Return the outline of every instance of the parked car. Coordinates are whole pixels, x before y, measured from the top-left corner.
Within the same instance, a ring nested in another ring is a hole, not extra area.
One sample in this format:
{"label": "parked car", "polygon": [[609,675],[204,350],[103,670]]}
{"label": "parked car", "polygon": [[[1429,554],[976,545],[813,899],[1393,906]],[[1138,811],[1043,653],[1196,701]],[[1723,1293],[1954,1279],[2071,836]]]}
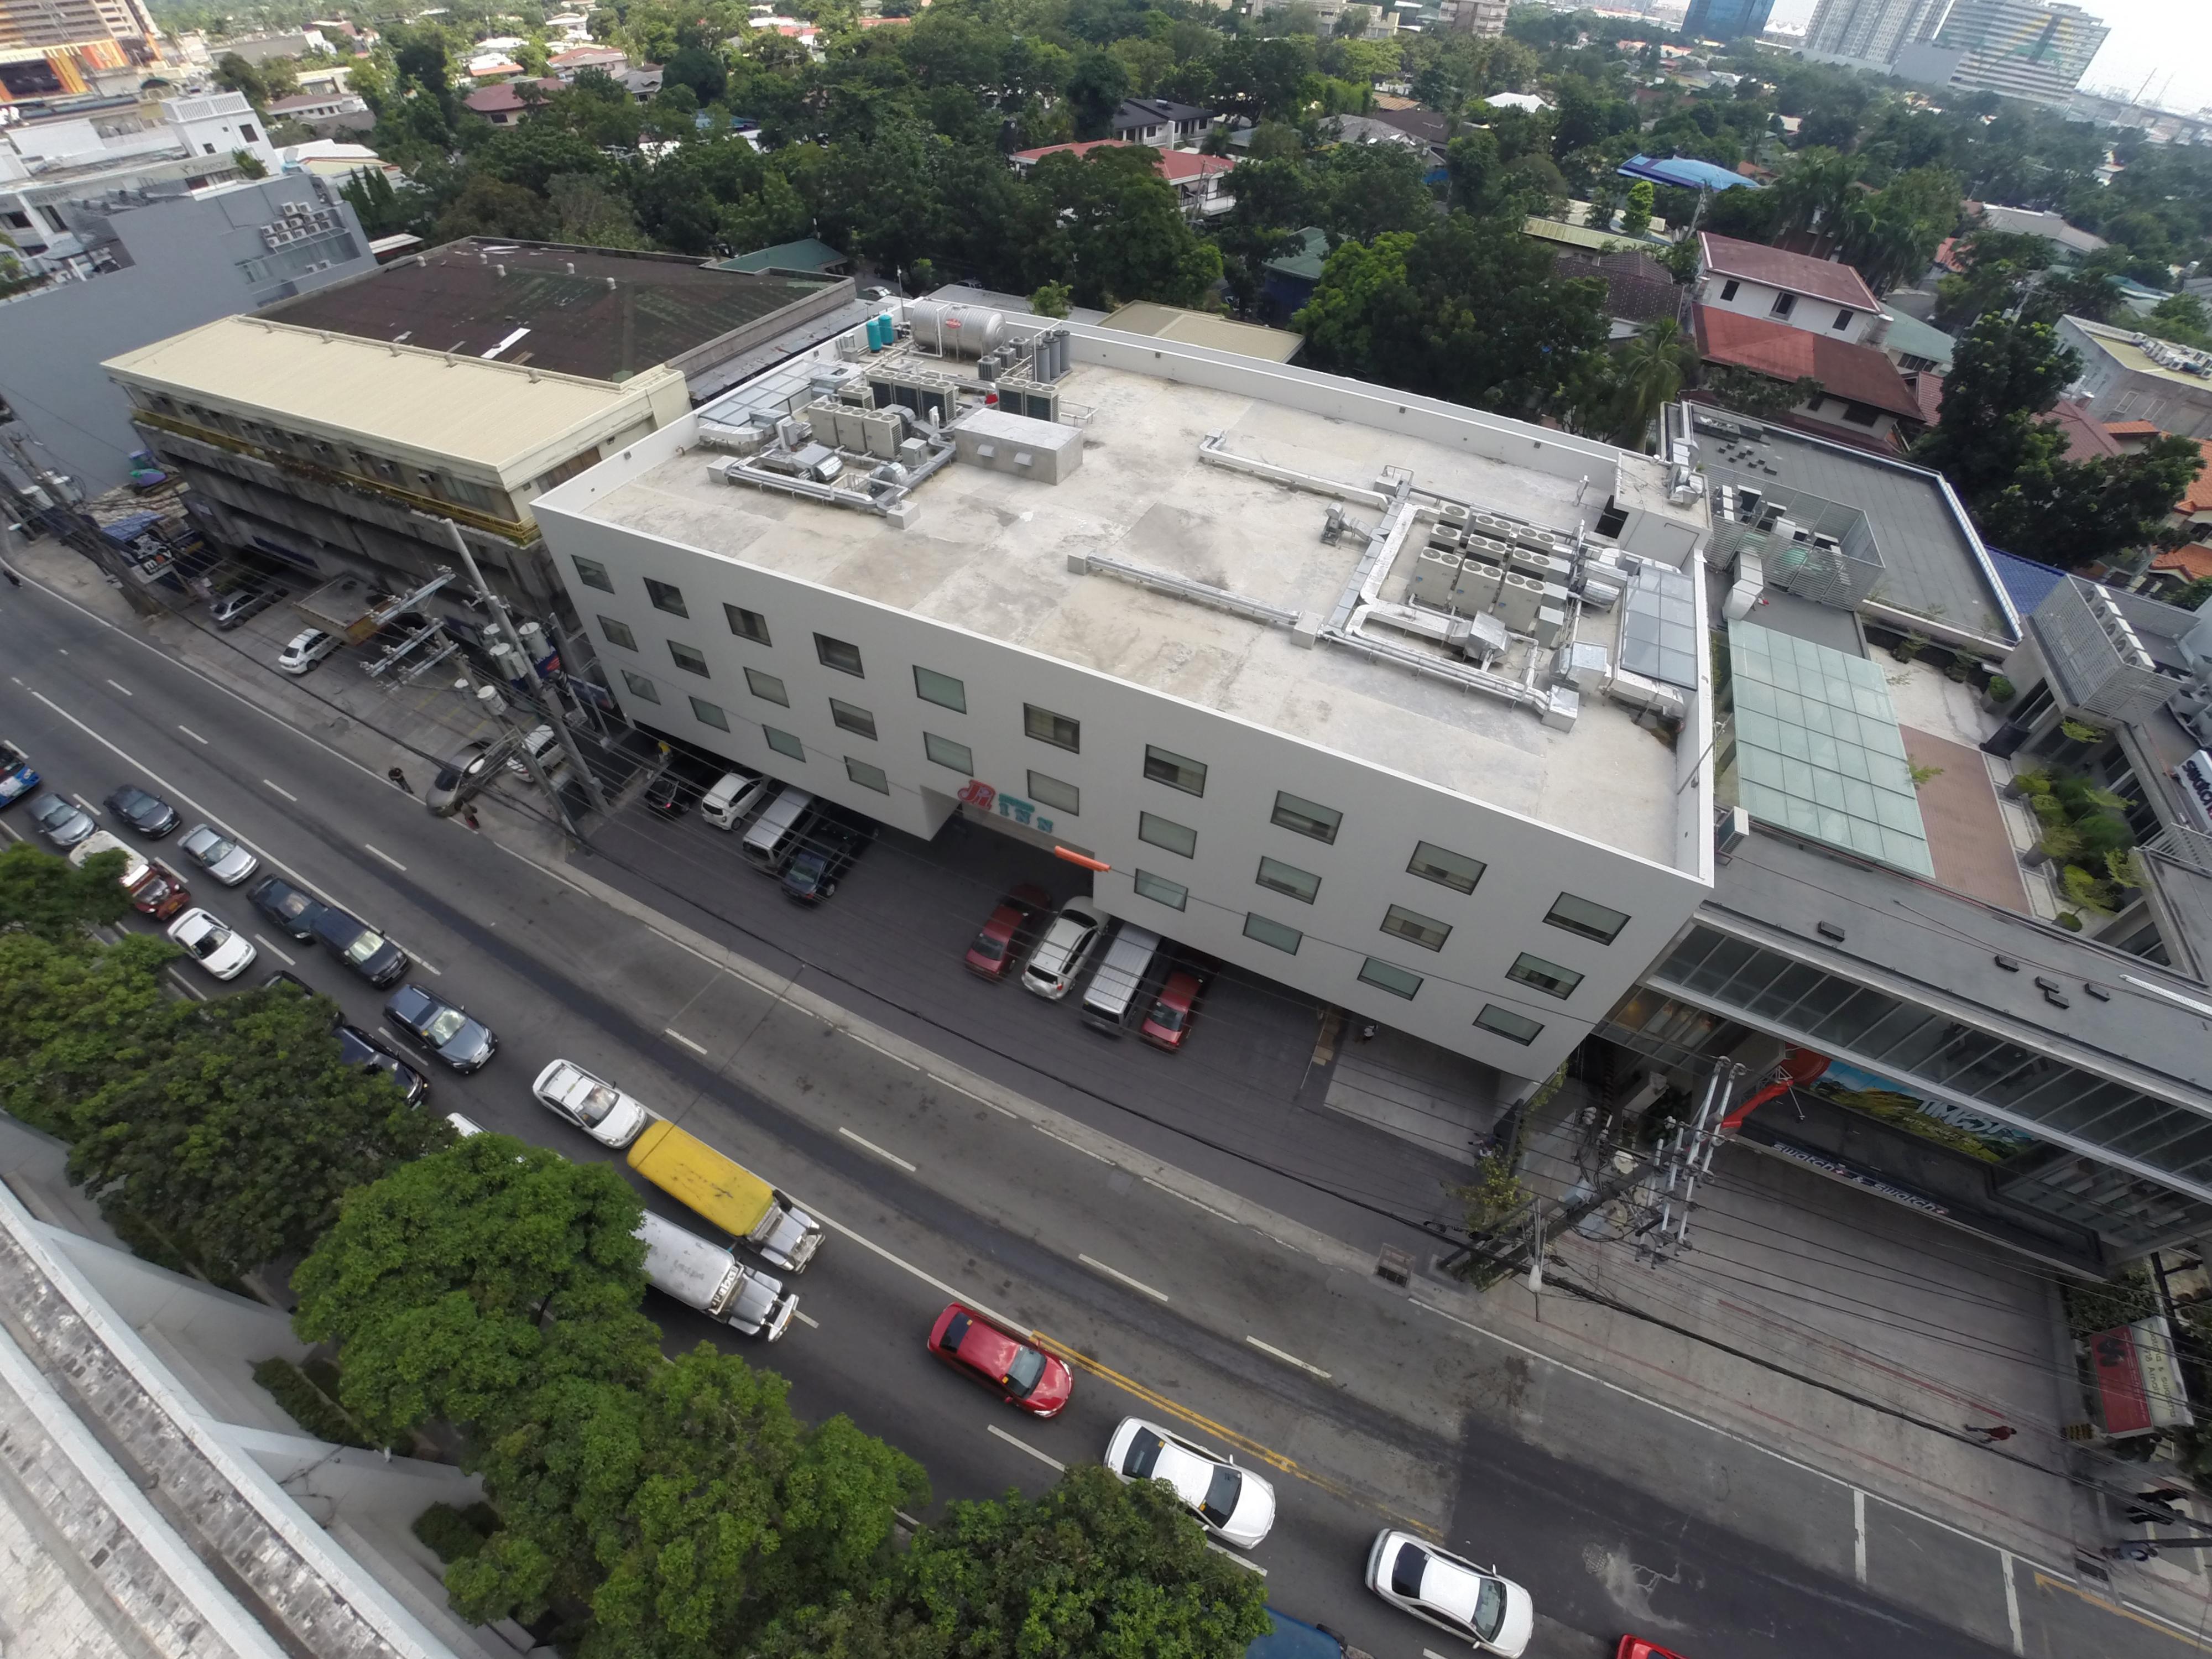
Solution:
{"label": "parked car", "polygon": [[182,878],[171,868],[159,861],[149,860],[144,874],[130,889],[131,902],[140,913],[158,921],[169,921],[191,902],[191,893]]}
{"label": "parked car", "polygon": [[1077,897],[1065,902],[1045,931],[1023,973],[1024,988],[1051,1000],[1065,999],[1105,930],[1105,918],[1086,901]]}
{"label": "parked car", "polygon": [[325,908],[307,893],[279,878],[269,877],[255,885],[248,895],[250,902],[276,927],[295,939],[310,943],[317,938],[316,920]]}
{"label": "parked car", "polygon": [[185,854],[224,885],[236,887],[253,874],[258,867],[258,859],[231,838],[208,824],[196,825],[184,836],[179,844]]}
{"label": "parked car", "polygon": [[258,989],[276,989],[282,987],[290,987],[305,997],[312,999],[319,994],[301,978],[286,970],[279,969],[270,973],[259,981]]}
{"label": "parked car", "polygon": [[660,815],[671,818],[681,817],[698,800],[705,791],[672,769],[664,771],[653,780],[643,793],[645,805]]}
{"label": "parked car", "polygon": [[435,774],[425,795],[425,805],[434,816],[449,817],[463,804],[465,797],[479,792],[485,785],[493,765],[487,742],[477,741],[467,745],[447,761]]}
{"label": "parked car", "polygon": [[1267,1632],[1258,1638],[1247,1648],[1243,1659],[1347,1659],[1349,1650],[1340,1638],[1326,1627],[1308,1624],[1270,1606],[1264,1610],[1271,1626]]}
{"label": "parked car", "polygon": [[532,1085],[532,1092],[541,1103],[609,1147],[623,1149],[635,1140],[653,1116],[638,1101],[570,1061],[556,1059],[543,1070]]}
{"label": "parked car", "polygon": [[1049,895],[1036,885],[1024,884],[1004,895],[969,945],[963,962],[969,970],[994,982],[1003,980],[1011,966],[1035,939],[1038,919],[1052,907]]}
{"label": "parked car", "polygon": [[98,826],[90,816],[63,795],[49,791],[32,799],[28,815],[42,833],[57,849],[67,850],[94,833]]}
{"label": "parked car", "polygon": [[1504,1577],[1406,1532],[1387,1527],[1376,1534],[1365,1571],[1368,1587],[1385,1601],[1486,1653],[1516,1659],[1527,1649],[1533,1630],[1533,1603],[1526,1589]]}
{"label": "parked car", "polygon": [[1144,1041],[1171,1052],[1180,1050],[1194,1018],[1203,984],[1199,976],[1189,969],[1179,967],[1170,972],[1139,1030]]}
{"label": "parked car", "polygon": [[419,1103],[428,1091],[428,1080],[373,1035],[341,1022],[336,1030],[344,1063],[382,1073],[389,1077],[410,1105]]}
{"label": "parked car", "polygon": [[233,980],[252,965],[257,955],[253,946],[210,912],[194,907],[185,911],[167,929],[168,938],[179,945],[214,978],[224,981]]}
{"label": "parked car", "polygon": [[872,827],[864,828],[826,815],[817,821],[805,843],[787,862],[781,878],[786,896],[811,905],[833,896],[841,879],[874,837]]}
{"label": "parked car", "polygon": [[276,585],[248,581],[217,595],[209,604],[209,616],[219,630],[230,631],[287,595],[288,590]]}
{"label": "parked car", "polygon": [[1058,1415],[1072,1395],[1073,1374],[1063,1360],[1036,1347],[982,1315],[956,1302],[945,1307],[932,1328],[926,1346],[944,1363],[1000,1393],[1004,1401],[1042,1419]]}
{"label": "parked car", "polygon": [[0,740],[0,808],[27,798],[41,780],[25,751],[11,743]]}
{"label": "parked car", "polygon": [[1630,1634],[1622,1636],[1616,1649],[1614,1659],[1683,1659],[1683,1656],[1643,1638]]}
{"label": "parked car", "polygon": [[334,635],[319,629],[307,629],[295,635],[283,648],[276,664],[280,671],[295,676],[304,675],[337,649],[341,641]]}
{"label": "parked car", "polygon": [[1237,1468],[1232,1459],[1211,1451],[1160,1426],[1136,1418],[1126,1418],[1110,1438],[1104,1462],[1122,1480],[1152,1480],[1165,1482],[1207,1530],[1224,1543],[1250,1549],[1265,1539],[1275,1518],[1276,1499],[1273,1486],[1262,1477]]}
{"label": "parked car", "polygon": [[103,803],[107,810],[139,834],[153,839],[161,839],[175,830],[180,821],[179,816],[171,805],[135,786],[125,785],[112,792]]}
{"label": "parked car", "polygon": [[312,923],[315,937],[338,954],[347,964],[380,989],[389,987],[403,976],[409,963],[405,954],[395,945],[349,914],[325,905],[316,911]]}
{"label": "parked car", "polygon": [[461,1009],[421,986],[410,983],[402,986],[386,1003],[385,1014],[398,1030],[455,1071],[466,1073],[480,1070],[497,1051],[496,1035]]}

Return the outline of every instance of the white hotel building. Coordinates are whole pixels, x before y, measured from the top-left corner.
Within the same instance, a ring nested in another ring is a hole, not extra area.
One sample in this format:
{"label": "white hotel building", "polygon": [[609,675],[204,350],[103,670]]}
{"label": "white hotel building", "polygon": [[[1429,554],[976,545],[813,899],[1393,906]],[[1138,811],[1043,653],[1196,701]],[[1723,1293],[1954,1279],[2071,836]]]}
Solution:
{"label": "white hotel building", "polygon": [[[1109,914],[1524,1079],[1548,1076],[1674,938],[1712,884],[1711,690],[1704,631],[1705,501],[1662,461],[1465,408],[1296,368],[1099,329],[1043,325],[970,314],[969,351],[1005,331],[994,362],[838,340],[659,430],[535,501],[536,519],[618,696],[633,719],[923,838],[956,813],[1103,862],[1094,896]],[[1562,645],[1584,646],[1573,684],[1555,683]],[[835,447],[843,470],[830,484],[803,474]]]}

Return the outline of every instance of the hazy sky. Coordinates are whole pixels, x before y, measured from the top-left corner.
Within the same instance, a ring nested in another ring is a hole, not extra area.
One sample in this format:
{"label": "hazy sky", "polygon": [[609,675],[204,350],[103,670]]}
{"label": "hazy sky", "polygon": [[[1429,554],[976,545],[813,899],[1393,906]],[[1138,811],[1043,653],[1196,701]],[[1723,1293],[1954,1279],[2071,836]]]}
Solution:
{"label": "hazy sky", "polygon": [[[2123,88],[2130,96],[2140,91],[2149,76],[2149,94],[2164,106],[2190,112],[2212,104],[2212,3],[2205,0],[2074,0],[2081,9],[2110,24],[2112,31],[2083,82],[2094,89]],[[1810,19],[1815,0],[1778,0],[1773,21],[1802,23]]]}

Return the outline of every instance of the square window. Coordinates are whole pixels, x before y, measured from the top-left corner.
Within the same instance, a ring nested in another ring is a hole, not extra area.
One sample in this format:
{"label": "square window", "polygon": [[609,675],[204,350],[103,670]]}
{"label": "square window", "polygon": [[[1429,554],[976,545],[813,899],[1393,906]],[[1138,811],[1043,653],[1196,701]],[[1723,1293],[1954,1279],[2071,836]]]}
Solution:
{"label": "square window", "polygon": [[829,700],[835,723],[842,729],[874,740],[878,735],[874,715],[869,711],[834,698]]}
{"label": "square window", "polygon": [[1310,904],[1316,901],[1321,878],[1264,855],[1260,861],[1256,883]]}
{"label": "square window", "polygon": [[1139,895],[1179,911],[1186,909],[1188,890],[1184,885],[1151,874],[1140,869],[1134,872],[1133,881],[1133,890]]}
{"label": "square window", "polygon": [[1370,957],[1365,959],[1358,976],[1360,981],[1406,1000],[1413,1000],[1423,983],[1422,976],[1377,958]]}
{"label": "square window", "polygon": [[860,653],[857,646],[817,633],[814,636],[818,659],[824,665],[856,677],[864,677]]}
{"label": "square window", "polygon": [[1524,1046],[1533,1042],[1544,1028],[1542,1024],[1515,1012],[1492,1005],[1486,1005],[1473,1022],[1476,1026]]}
{"label": "square window", "polygon": [[1508,973],[1509,979],[1561,999],[1569,997],[1579,984],[1584,975],[1524,951],[1518,957]]}
{"label": "square window", "polygon": [[[610,572],[605,565],[597,561],[572,555],[572,562],[575,568],[580,580],[586,586],[611,593],[616,591]],[[389,466],[385,469],[389,476]]]}
{"label": "square window", "polygon": [[1284,792],[1279,792],[1270,819],[1276,825],[1333,845],[1341,823],[1341,812]]}
{"label": "square window", "polygon": [[803,744],[796,736],[772,726],[763,726],[763,730],[769,747],[775,751],[804,763],[805,757]]}
{"label": "square window", "polygon": [[668,645],[672,658],[678,666],[702,677],[711,677],[708,665],[702,653],[695,647],[675,641],[669,641]]}
{"label": "square window", "polygon": [[718,705],[693,696],[689,700],[696,718],[703,723],[726,732],[731,730],[726,714]]}
{"label": "square window", "polygon": [[1610,945],[1631,917],[1625,914],[1563,891],[1544,919],[1548,924],[1603,944]]}
{"label": "square window", "polygon": [[1797,297],[1793,294],[1784,292],[1778,295],[1773,303],[1771,311],[1771,315],[1778,319],[1787,319],[1794,310]]}
{"label": "square window", "polygon": [[1388,910],[1380,930],[1432,951],[1441,951],[1452,931],[1449,925],[1398,905],[1391,905]]}
{"label": "square window", "polygon": [[1146,745],[1144,769],[1146,777],[1194,795],[1203,796],[1207,769],[1205,764],[1153,745]]}
{"label": "square window", "polygon": [[645,577],[644,581],[650,600],[655,607],[671,614],[688,617],[689,612],[678,586]]}
{"label": "square window", "polygon": [[723,606],[731,632],[737,636],[766,646],[772,644],[765,617],[761,613],[725,602]]}
{"label": "square window", "polygon": [[1028,793],[1033,800],[1073,815],[1080,815],[1079,790],[1078,787],[1030,769],[1027,775]]}
{"label": "square window", "polygon": [[973,778],[974,766],[971,750],[969,745],[932,733],[924,732],[925,751],[931,762],[954,770],[963,776]]}
{"label": "square window", "polygon": [[845,767],[849,780],[859,785],[887,795],[890,792],[887,775],[880,767],[849,757],[845,759]]}
{"label": "square window", "polygon": [[783,707],[789,707],[787,694],[783,682],[780,678],[747,666],[744,672],[750,690],[755,696]]}
{"label": "square window", "polygon": [[1303,939],[1302,933],[1255,913],[1249,913],[1243,931],[1244,936],[1291,954],[1296,954]]}
{"label": "square window", "polygon": [[917,665],[913,670],[915,689],[919,697],[960,713],[967,712],[963,682],[957,678]]}
{"label": "square window", "polygon": [[1030,738],[1073,751],[1079,752],[1079,721],[1036,706],[1024,704],[1024,730]]}
{"label": "square window", "polygon": [[1196,834],[1194,830],[1149,812],[1139,812],[1139,837],[1144,841],[1188,858],[1194,858]]}
{"label": "square window", "polygon": [[622,677],[630,692],[642,701],[656,704],[661,702],[653,682],[647,677],[629,670],[622,670]]}
{"label": "square window", "polygon": [[617,620],[601,615],[598,618],[604,635],[610,643],[634,652],[638,648],[633,631],[627,624]]}
{"label": "square window", "polygon": [[1407,866],[1408,872],[1463,893],[1473,893],[1486,868],[1485,863],[1425,842],[1419,842]]}

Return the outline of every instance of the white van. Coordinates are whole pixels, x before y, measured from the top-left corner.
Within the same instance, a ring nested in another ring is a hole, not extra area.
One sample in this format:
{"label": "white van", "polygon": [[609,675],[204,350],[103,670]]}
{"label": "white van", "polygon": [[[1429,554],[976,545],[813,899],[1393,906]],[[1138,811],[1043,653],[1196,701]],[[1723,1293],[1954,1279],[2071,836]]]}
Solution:
{"label": "white van", "polygon": [[1082,1000],[1083,1017],[1088,1024],[1117,1036],[1122,1032],[1132,1005],[1162,943],[1158,934],[1125,921],[1107,949]]}
{"label": "white van", "polygon": [[749,777],[741,772],[726,772],[701,800],[701,814],[708,823],[724,831],[732,830],[777,787],[775,781],[764,776]]}
{"label": "white van", "polygon": [[[551,726],[541,723],[522,738],[522,744],[536,760],[539,768],[549,779],[558,776],[565,769],[566,756]],[[509,758],[507,763],[509,771],[518,775],[528,777],[528,767],[518,753]]]}
{"label": "white van", "polygon": [[740,847],[744,857],[764,873],[779,876],[793,854],[798,849],[814,816],[815,801],[810,792],[785,785],[764,807],[746,832]]}

